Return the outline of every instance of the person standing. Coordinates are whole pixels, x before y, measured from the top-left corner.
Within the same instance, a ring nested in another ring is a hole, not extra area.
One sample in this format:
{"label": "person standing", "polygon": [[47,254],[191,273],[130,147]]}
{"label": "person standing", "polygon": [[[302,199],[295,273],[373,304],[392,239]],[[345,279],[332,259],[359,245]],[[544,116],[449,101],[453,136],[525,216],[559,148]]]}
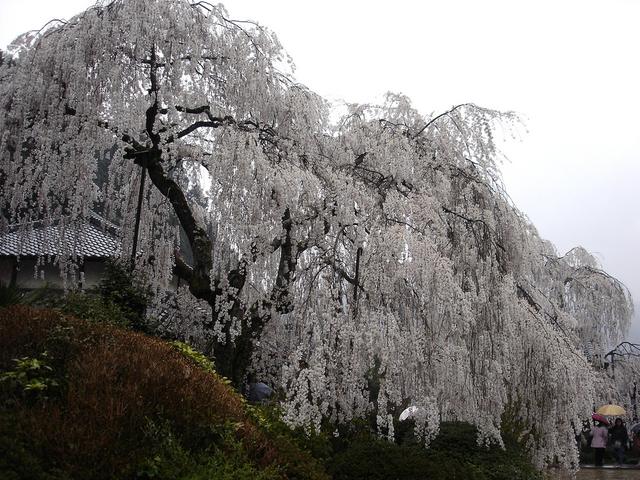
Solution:
{"label": "person standing", "polygon": [[591,446],[594,450],[595,456],[595,466],[603,466],[604,453],[608,438],[608,431],[601,421],[595,421],[595,426],[592,430]]}
{"label": "person standing", "polygon": [[610,428],[609,434],[611,435],[611,439],[617,464],[620,466],[623,465],[625,448],[628,441],[628,434],[625,426],[620,418],[617,418],[613,427]]}

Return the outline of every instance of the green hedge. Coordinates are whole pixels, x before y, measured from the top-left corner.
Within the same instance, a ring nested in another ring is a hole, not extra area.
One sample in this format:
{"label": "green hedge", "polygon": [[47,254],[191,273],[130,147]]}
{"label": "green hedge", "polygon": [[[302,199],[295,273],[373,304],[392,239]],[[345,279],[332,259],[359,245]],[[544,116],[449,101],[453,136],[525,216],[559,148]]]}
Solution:
{"label": "green hedge", "polygon": [[423,448],[415,442],[407,441],[406,435],[404,444],[392,443],[378,438],[366,431],[353,433],[340,441],[333,440],[337,448],[326,467],[336,480],[381,480],[385,479],[414,480],[542,480],[541,473],[534,469],[521,446],[514,439],[505,438],[505,450],[496,445],[487,448],[476,443],[477,431],[472,425],[464,423],[443,423],[439,434],[428,449]]}

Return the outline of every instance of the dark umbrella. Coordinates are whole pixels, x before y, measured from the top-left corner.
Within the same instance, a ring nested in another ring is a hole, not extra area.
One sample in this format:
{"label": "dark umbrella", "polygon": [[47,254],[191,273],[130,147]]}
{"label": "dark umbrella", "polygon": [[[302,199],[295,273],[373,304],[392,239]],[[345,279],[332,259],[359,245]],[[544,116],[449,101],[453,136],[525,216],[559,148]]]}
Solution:
{"label": "dark umbrella", "polygon": [[273,389],[267,385],[263,383],[259,382],[260,383],[251,383],[249,386],[249,393],[248,397],[249,401],[254,402],[259,402],[266,399],[270,398],[273,393]]}

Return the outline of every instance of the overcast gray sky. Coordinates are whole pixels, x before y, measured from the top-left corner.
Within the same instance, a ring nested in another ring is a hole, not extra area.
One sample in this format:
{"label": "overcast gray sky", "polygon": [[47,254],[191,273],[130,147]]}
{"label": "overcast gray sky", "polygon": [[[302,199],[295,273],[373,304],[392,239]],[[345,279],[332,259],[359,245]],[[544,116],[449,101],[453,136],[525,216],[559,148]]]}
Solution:
{"label": "overcast gray sky", "polygon": [[[326,0],[319,2],[293,1],[229,0],[225,4],[232,18],[253,19],[275,31],[297,65],[297,79],[329,99],[356,102],[376,101],[385,91],[405,92],[422,113],[442,111],[457,103],[471,102],[492,108],[517,111],[525,117],[528,133],[523,128],[520,140],[504,144],[510,162],[502,167],[507,189],[517,206],[529,216],[543,237],[550,239],[561,253],[579,244],[597,255],[606,270],[628,285],[640,310],[640,127],[638,120],[640,109],[640,1],[632,0],[499,0],[366,1]],[[94,3],[90,0],[0,0],[0,49],[23,31],[38,28],[52,18],[67,18]],[[640,315],[637,311],[629,339],[640,342]]]}

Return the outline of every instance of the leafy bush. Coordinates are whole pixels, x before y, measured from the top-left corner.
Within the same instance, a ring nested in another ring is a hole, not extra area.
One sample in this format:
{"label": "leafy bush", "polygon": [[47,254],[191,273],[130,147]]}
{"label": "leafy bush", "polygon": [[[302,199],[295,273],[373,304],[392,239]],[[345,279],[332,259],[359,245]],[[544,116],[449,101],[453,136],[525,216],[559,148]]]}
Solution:
{"label": "leafy bush", "polygon": [[120,263],[113,261],[106,262],[102,280],[97,290],[93,291],[73,291],[65,293],[58,289],[51,288],[46,285],[40,288],[24,293],[12,287],[5,287],[0,284],[0,307],[18,304],[22,304],[38,307],[57,309],[68,315],[91,322],[109,324],[130,328],[152,334],[152,329],[145,318],[146,307],[152,297],[151,289],[146,283],[144,279],[132,273]]}
{"label": "leafy bush", "polygon": [[142,479],[170,480],[183,478],[209,480],[243,479],[248,478],[259,480],[276,480],[281,478],[274,465],[260,470],[253,465],[243,446],[235,436],[233,423],[227,423],[218,429],[219,439],[218,445],[224,445],[224,448],[218,448],[216,444],[202,452],[196,454],[183,446],[168,423],[157,424],[149,420],[145,432],[146,441],[155,447],[153,452],[141,461],[135,470],[135,478]]}
{"label": "leafy bush", "polygon": [[34,307],[54,309],[68,315],[95,323],[110,324],[125,327],[131,327],[130,315],[118,305],[93,292],[84,292],[72,291],[65,294],[59,290],[50,288],[45,286],[25,293],[16,304],[22,304]]}
{"label": "leafy bush", "polygon": [[402,447],[373,436],[360,436],[349,440],[347,447],[333,457],[330,471],[336,480],[351,479],[362,479],[381,480],[390,478],[405,479],[423,479],[430,464],[423,451],[417,447]]}
{"label": "leafy bush", "polygon": [[151,333],[145,319],[145,314],[147,306],[152,297],[152,290],[148,285],[145,278],[139,276],[117,261],[108,261],[105,265],[105,270],[98,290],[101,296],[106,303],[113,304],[119,307],[123,317],[134,329]]}
{"label": "leafy bush", "polygon": [[31,290],[24,291],[19,301],[13,304],[20,304],[29,305],[35,307],[52,307],[58,304],[62,295],[61,289],[51,287],[48,283],[46,283],[38,288]]}
{"label": "leafy bush", "polygon": [[0,282],[0,307],[5,307],[21,303],[22,297],[21,293],[15,286],[11,285],[6,285],[2,282]]}
{"label": "leafy bush", "polygon": [[[282,420],[281,413],[276,405],[247,405],[246,409],[248,414],[252,419],[270,438],[287,467],[287,473],[291,478],[313,480],[320,480],[326,478],[325,473],[318,469],[318,464],[327,464],[332,454],[332,449],[327,435],[321,432],[309,434],[300,428],[291,430]],[[310,456],[318,461],[309,462]]]}
{"label": "leafy bush", "polygon": [[[37,404],[18,398],[10,407],[0,412],[0,446],[11,445],[10,461],[0,461],[0,478],[68,478],[73,479],[142,478],[239,479],[328,478],[310,455],[274,438],[247,413],[245,401],[213,372],[204,369],[175,347],[159,339],[109,325],[78,320],[50,310],[37,310],[22,306],[16,306],[0,310],[0,372],[13,372],[16,368],[15,358],[42,359],[43,352],[47,351],[47,363],[58,378],[65,378],[57,395]],[[4,389],[0,394],[0,404],[5,404],[10,395]]]}
{"label": "leafy bush", "polygon": [[46,460],[39,451],[34,450],[32,442],[28,439],[28,432],[20,431],[21,427],[9,411],[0,410],[0,458],[0,477],[4,480],[65,480],[70,478]]}
{"label": "leafy bush", "polygon": [[51,304],[66,314],[81,319],[97,323],[110,324],[118,326],[127,327],[131,326],[131,316],[118,305],[100,296],[90,293],[85,293],[71,292]]}
{"label": "leafy bush", "polygon": [[48,363],[48,355],[46,351],[38,357],[25,357],[14,359],[16,364],[14,369],[0,374],[0,390],[9,403],[14,403],[21,398],[36,399],[40,398],[45,399],[59,387],[59,382],[53,377],[53,369]]}
{"label": "leafy bush", "polygon": [[173,347],[184,355],[205,371],[213,373],[215,372],[215,366],[212,360],[205,355],[198,351],[188,344],[180,341],[173,341],[169,342]]}
{"label": "leafy bush", "polygon": [[511,438],[505,439],[506,449],[502,449],[498,446],[484,447],[476,444],[477,430],[470,424],[449,422],[441,425],[440,433],[427,450],[415,443],[397,444],[378,438],[364,428],[357,428],[346,437],[335,441],[336,452],[327,466],[334,479],[338,480],[375,479],[386,479],[390,478],[408,480],[418,479],[443,480],[459,479],[470,480],[537,480],[542,478],[541,474],[530,464],[521,446]]}

